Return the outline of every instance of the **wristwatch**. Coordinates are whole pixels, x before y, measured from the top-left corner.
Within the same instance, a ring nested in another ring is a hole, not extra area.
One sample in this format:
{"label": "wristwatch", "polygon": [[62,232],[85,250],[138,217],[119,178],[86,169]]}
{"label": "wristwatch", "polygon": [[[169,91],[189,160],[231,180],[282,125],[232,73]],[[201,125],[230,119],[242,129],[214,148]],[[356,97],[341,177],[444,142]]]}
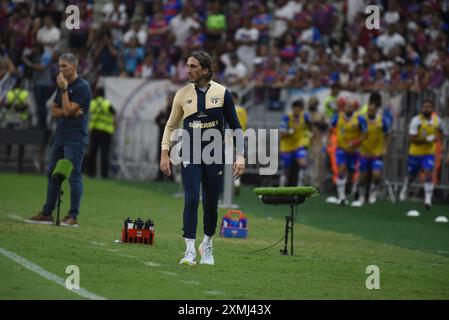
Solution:
{"label": "wristwatch", "polygon": [[64,90],[63,88],[61,92],[64,93],[69,90],[67,89],[69,88],[65,88]]}

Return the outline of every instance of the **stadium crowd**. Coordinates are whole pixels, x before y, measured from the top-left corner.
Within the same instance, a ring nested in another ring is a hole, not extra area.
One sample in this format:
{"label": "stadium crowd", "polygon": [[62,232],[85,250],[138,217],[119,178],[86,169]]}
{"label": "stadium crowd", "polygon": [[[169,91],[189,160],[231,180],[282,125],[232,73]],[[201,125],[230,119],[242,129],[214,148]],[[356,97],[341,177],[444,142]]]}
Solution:
{"label": "stadium crowd", "polygon": [[[100,76],[138,77],[148,79],[170,79],[175,83],[186,83],[188,79],[185,57],[190,51],[201,48],[209,52],[215,59],[215,79],[237,92],[249,84],[255,85],[256,89],[276,97],[282,88],[296,88],[307,89],[330,87],[351,91],[407,90],[417,92],[441,87],[449,82],[449,0],[388,0],[366,1],[246,0],[215,1],[197,0],[122,0],[104,1],[100,12],[94,11],[99,7],[91,0],[42,1],[22,0],[0,0],[0,79],[7,70],[17,77],[19,87],[28,79],[29,89],[34,92],[39,127],[47,128],[47,100],[55,91],[58,57],[64,51],[74,52],[79,58],[79,74],[95,87]],[[67,30],[65,23],[65,7],[72,3],[80,8],[80,29]],[[380,7],[380,29],[368,29],[365,24],[369,15],[364,10],[370,3]],[[331,114],[327,114],[327,125],[331,124]]]}
{"label": "stadium crowd", "polygon": [[[98,76],[142,77],[149,79],[169,78],[178,83],[186,82],[187,74],[184,58],[187,53],[198,48],[204,48],[216,58],[216,79],[231,85],[244,85],[250,82],[263,86],[313,88],[339,83],[344,89],[355,90],[385,89],[389,90],[408,89],[417,91],[441,86],[449,75],[448,42],[449,2],[440,0],[418,1],[328,1],[282,0],[270,1],[252,0],[246,1],[164,0],[156,1],[116,0],[105,2],[99,19],[94,19],[94,5],[91,0],[62,1],[2,0],[0,8],[0,40],[3,65],[6,57],[11,59],[19,77],[33,77],[34,84],[41,87],[48,86],[56,71],[55,55],[65,50],[75,51],[80,61],[80,74],[94,83]],[[71,4],[80,6],[80,29],[66,30],[64,9]],[[367,16],[363,10],[369,3],[380,7],[380,29],[367,29],[365,25]],[[29,66],[26,60],[40,62]],[[45,70],[39,69],[38,65],[43,65]]]}

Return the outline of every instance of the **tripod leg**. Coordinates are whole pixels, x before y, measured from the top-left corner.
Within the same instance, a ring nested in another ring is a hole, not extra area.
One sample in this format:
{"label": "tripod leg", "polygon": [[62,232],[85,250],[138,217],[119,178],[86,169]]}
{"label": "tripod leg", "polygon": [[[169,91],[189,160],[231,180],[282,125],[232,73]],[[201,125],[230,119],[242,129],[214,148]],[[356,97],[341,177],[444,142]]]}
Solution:
{"label": "tripod leg", "polygon": [[62,200],[61,200],[63,193],[62,189],[60,187],[58,191],[57,204],[57,210],[56,221],[55,223],[58,227],[60,224],[60,208]]}
{"label": "tripod leg", "polygon": [[294,233],[293,235],[294,223],[294,209],[295,211],[293,204],[291,207],[291,215],[290,219],[291,231],[291,255],[293,255],[294,251],[293,247],[294,247],[293,239]]}
{"label": "tripod leg", "polygon": [[287,250],[288,243],[289,221],[290,217],[288,216],[286,216],[285,219],[286,221],[285,226],[284,249],[280,251],[282,255],[287,255],[288,253],[288,248]]}

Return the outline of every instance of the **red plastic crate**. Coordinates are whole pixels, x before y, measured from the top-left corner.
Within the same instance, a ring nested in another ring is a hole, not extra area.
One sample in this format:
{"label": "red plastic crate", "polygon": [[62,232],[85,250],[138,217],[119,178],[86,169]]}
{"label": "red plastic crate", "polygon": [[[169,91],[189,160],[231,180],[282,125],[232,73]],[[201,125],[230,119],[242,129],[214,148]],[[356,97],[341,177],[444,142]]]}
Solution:
{"label": "red plastic crate", "polygon": [[121,239],[123,243],[138,243],[152,245],[154,244],[155,230],[143,229],[138,230],[133,228],[129,229],[123,228],[122,231],[122,239]]}

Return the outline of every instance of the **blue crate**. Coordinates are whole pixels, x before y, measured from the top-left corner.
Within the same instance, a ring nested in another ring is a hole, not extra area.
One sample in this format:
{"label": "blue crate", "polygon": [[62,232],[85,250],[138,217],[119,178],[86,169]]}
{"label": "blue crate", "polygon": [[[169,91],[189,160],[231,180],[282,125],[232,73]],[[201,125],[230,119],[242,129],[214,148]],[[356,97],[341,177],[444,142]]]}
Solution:
{"label": "blue crate", "polygon": [[222,227],[221,231],[221,235],[222,237],[231,238],[246,238],[248,233],[248,229],[247,228],[231,227]]}

